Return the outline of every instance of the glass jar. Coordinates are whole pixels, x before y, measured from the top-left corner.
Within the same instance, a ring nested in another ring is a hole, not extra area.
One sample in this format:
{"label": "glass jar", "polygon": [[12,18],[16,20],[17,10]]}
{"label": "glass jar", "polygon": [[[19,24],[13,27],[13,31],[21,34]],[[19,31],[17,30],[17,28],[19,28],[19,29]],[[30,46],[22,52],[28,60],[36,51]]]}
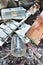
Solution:
{"label": "glass jar", "polygon": [[20,57],[25,56],[26,52],[26,48],[24,43],[22,41],[20,37],[19,39],[19,36],[15,34],[12,39],[11,42],[11,54],[16,57]]}

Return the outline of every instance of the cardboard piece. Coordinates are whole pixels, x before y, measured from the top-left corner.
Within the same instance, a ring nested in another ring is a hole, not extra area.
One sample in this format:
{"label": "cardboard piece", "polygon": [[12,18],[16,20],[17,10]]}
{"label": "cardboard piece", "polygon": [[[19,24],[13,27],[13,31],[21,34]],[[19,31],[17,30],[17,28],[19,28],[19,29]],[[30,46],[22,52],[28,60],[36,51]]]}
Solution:
{"label": "cardboard piece", "polygon": [[43,10],[42,12],[36,19],[31,28],[27,31],[26,36],[32,40],[36,45],[39,45],[41,39],[43,39]]}

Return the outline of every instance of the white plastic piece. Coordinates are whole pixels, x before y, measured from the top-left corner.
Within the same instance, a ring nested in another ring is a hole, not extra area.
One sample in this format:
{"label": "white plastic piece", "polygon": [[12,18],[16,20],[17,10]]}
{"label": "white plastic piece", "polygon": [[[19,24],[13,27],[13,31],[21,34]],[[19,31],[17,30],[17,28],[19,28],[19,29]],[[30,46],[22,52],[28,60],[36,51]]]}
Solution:
{"label": "white plastic piece", "polygon": [[[31,26],[24,23],[23,23],[20,28],[19,30],[15,31],[15,33],[22,39],[23,43],[26,39],[25,35],[28,30],[29,30]],[[26,42],[28,42],[27,40]],[[29,40],[29,39],[28,38],[28,40]]]}
{"label": "white plastic piece", "polygon": [[20,20],[25,18],[25,11],[27,10],[22,7],[15,7],[17,8],[13,8],[3,9],[2,10],[1,9],[2,19],[20,19]]}
{"label": "white plastic piece", "polygon": [[42,19],[43,17],[43,10],[40,15],[41,15]]}
{"label": "white plastic piece", "polygon": [[0,39],[0,45],[1,47],[4,43],[4,41],[3,43]]}

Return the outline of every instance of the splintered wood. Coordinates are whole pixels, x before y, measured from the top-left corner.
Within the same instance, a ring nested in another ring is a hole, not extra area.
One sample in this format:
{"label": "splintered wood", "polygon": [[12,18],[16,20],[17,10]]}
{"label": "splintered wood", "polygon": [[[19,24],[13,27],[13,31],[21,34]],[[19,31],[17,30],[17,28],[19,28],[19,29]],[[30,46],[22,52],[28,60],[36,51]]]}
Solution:
{"label": "splintered wood", "polygon": [[34,43],[38,46],[40,42],[41,39],[43,39],[43,11],[36,19],[32,26],[28,31],[26,34],[26,36],[32,40],[33,40]]}

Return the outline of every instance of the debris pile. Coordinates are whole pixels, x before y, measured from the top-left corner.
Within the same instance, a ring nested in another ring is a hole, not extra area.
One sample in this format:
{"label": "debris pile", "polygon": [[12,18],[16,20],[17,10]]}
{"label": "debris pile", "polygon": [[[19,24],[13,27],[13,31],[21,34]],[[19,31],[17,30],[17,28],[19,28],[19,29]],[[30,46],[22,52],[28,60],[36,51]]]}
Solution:
{"label": "debris pile", "polygon": [[[43,44],[42,39],[43,41],[43,9],[41,12],[40,9],[39,1],[35,0],[37,1],[31,0],[30,1],[24,0],[26,1],[22,0],[0,0],[0,65],[43,65],[43,53],[42,53],[39,51],[42,50],[42,52],[43,52],[43,48],[40,47],[40,44],[43,45],[42,42]],[[32,15],[33,18],[35,16],[35,19],[34,20],[35,20],[33,24],[31,25],[26,23],[26,22],[30,22],[30,24],[33,20],[34,19],[30,20],[32,19],[29,20],[29,19]],[[38,15],[35,15],[36,13]],[[31,22],[29,21],[31,20]],[[12,4],[9,4],[10,3]]]}

